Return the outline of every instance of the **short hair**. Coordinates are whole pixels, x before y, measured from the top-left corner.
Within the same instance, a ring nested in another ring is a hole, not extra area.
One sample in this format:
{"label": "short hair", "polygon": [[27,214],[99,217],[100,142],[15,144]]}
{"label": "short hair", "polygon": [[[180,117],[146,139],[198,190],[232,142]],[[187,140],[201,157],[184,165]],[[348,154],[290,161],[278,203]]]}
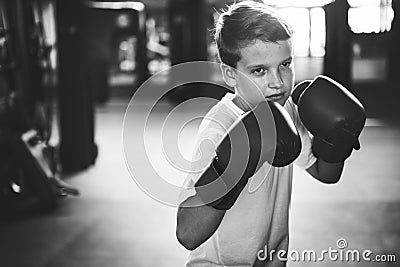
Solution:
{"label": "short hair", "polygon": [[245,47],[253,43],[257,40],[261,40],[265,42],[274,42],[291,39],[293,32],[293,28],[283,18],[279,16],[273,8],[265,4],[253,1],[243,1],[228,6],[227,10],[223,10],[215,26],[215,40],[217,47],[218,57],[221,62],[230,66],[236,67],[237,63],[241,58],[240,49]]}

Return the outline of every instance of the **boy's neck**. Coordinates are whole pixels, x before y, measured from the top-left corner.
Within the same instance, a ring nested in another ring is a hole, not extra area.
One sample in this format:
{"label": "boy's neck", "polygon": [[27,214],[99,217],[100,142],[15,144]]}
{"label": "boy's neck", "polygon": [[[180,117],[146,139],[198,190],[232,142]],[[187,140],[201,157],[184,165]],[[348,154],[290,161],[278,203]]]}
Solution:
{"label": "boy's neck", "polygon": [[234,98],[232,100],[233,103],[238,107],[245,112],[249,111],[251,109],[249,105],[238,95],[235,94]]}

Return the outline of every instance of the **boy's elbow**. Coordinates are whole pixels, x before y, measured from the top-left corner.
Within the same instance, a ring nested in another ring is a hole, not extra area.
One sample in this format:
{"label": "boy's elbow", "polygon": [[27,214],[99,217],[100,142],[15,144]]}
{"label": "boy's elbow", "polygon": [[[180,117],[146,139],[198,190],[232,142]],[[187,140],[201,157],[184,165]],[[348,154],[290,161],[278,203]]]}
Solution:
{"label": "boy's elbow", "polygon": [[184,230],[179,227],[177,227],[176,234],[176,236],[180,244],[187,249],[191,251],[197,248],[200,244],[198,244],[194,238],[194,236],[190,234],[187,233],[189,232]]}
{"label": "boy's elbow", "polygon": [[187,249],[189,250],[193,250],[197,248],[200,244],[196,241],[196,236],[191,229],[191,225],[193,225],[188,218],[189,217],[190,218],[187,213],[188,210],[184,208],[179,208],[178,211],[177,217],[176,236],[179,243]]}
{"label": "boy's elbow", "polygon": [[322,182],[326,184],[335,184],[339,182],[340,180],[340,176],[336,177],[325,177],[318,179]]}
{"label": "boy's elbow", "polygon": [[341,177],[341,171],[339,172],[330,172],[326,173],[320,172],[318,176],[319,180],[324,183],[327,184],[335,184],[339,182]]}
{"label": "boy's elbow", "polygon": [[318,161],[311,167],[308,170],[311,175],[321,182],[327,184],[335,184],[339,182],[341,177],[344,165],[344,162],[333,163],[329,163],[324,161],[320,159],[318,159]]}
{"label": "boy's elbow", "polygon": [[320,182],[326,184],[335,184],[339,182],[340,180],[340,176],[322,175],[318,173],[310,173],[312,177],[313,177]]}

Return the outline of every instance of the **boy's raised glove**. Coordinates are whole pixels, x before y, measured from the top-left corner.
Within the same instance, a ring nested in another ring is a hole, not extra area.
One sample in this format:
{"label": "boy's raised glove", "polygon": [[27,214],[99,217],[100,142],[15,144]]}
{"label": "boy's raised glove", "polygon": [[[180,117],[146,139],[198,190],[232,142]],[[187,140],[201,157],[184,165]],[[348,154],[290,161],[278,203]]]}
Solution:
{"label": "boy's raised glove", "polygon": [[358,138],[365,124],[366,116],[364,108],[360,102],[354,95],[341,85],[332,79],[321,75],[316,77],[313,81],[303,81],[296,86],[292,94],[292,99],[298,106],[298,110],[300,118],[304,125],[314,136],[312,147],[313,154],[317,157],[327,162],[332,163],[342,162],[350,156],[353,149],[360,149]]}
{"label": "boy's raised glove", "polygon": [[199,179],[195,185],[196,191],[201,200],[206,204],[220,210],[226,210],[231,208],[247,183],[248,179],[253,176],[258,169],[266,162],[276,167],[283,167],[293,162],[299,156],[301,149],[301,140],[295,126],[286,110],[277,103],[269,101],[262,101],[255,109],[250,111],[245,114],[229,129],[216,150],[216,155],[212,162]]}

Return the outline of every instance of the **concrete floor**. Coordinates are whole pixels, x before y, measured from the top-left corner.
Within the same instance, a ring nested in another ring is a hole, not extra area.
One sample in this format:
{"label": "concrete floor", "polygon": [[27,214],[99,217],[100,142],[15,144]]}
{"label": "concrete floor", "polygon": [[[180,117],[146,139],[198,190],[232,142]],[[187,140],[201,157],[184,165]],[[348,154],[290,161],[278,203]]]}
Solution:
{"label": "concrete floor", "polygon": [[[3,224],[0,228],[0,267],[73,267],[132,266],[139,267],[162,266],[183,266],[187,253],[185,249],[179,245],[175,237],[176,209],[157,202],[141,191],[130,176],[124,162],[121,139],[123,116],[128,100],[115,99],[108,104],[97,109],[96,124],[96,141],[99,146],[99,155],[95,166],[85,171],[64,178],[64,180],[80,189],[81,193],[80,197],[69,197],[62,200],[58,209],[51,213],[33,216]],[[337,250],[336,241],[343,237],[348,243],[348,249],[371,250],[374,254],[396,254],[397,263],[377,263],[333,261],[327,260],[320,262],[290,262],[288,266],[399,266],[400,256],[400,163],[400,130],[399,126],[387,125],[381,118],[367,120],[367,126],[361,136],[362,149],[354,154],[347,162],[341,182],[335,185],[321,185],[301,170],[295,169],[291,215],[291,250],[314,250],[318,253],[330,247]],[[186,142],[192,138],[195,127],[191,127],[182,140]],[[187,145],[185,154],[191,150]],[[163,117],[162,110],[158,116]]]}

